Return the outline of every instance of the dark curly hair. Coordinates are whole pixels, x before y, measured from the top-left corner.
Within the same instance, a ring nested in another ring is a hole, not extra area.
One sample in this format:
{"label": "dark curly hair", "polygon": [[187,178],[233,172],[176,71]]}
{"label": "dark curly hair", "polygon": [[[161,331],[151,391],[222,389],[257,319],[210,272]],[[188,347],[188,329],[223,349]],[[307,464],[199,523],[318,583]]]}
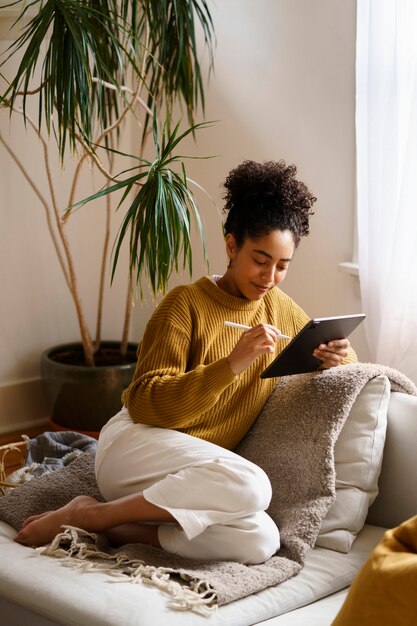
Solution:
{"label": "dark curly hair", "polygon": [[224,184],[226,190],[224,213],[228,213],[224,226],[224,234],[232,233],[235,238],[237,245],[241,248],[246,237],[256,238],[275,230],[290,230],[294,237],[294,244],[298,247],[301,237],[309,234],[309,217],[313,214],[311,208],[317,198],[311,193],[305,184],[295,178],[297,170],[295,165],[287,166],[284,161],[259,163],[247,159],[229,173]]}

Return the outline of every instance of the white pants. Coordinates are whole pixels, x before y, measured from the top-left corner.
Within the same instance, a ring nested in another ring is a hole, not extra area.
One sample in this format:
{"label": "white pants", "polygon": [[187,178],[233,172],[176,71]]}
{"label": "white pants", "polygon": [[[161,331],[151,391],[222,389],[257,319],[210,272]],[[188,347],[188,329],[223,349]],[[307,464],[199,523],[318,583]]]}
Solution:
{"label": "white pants", "polygon": [[134,423],[125,407],[101,429],[96,456],[96,479],[103,496],[107,501],[140,492],[147,501],[167,511],[177,520],[178,524],[160,524],[157,535],[162,548],[169,552],[196,559],[232,560],[248,564],[263,563],[279,549],[279,532],[274,522],[265,512],[271,498],[271,486],[268,478],[262,469],[234,453],[209,442],[172,430]]}

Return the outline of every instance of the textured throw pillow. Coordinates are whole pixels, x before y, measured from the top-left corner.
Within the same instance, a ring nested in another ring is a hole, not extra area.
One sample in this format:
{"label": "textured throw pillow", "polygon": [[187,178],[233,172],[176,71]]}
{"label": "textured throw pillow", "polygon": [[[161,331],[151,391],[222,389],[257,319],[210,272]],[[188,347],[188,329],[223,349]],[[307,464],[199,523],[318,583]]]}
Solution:
{"label": "textured throw pillow", "polygon": [[7,494],[0,498],[0,519],[18,530],[28,517],[50,510],[54,510],[66,504],[77,495],[89,495],[103,501],[96,483],[94,466],[95,452],[84,452],[68,465],[60,469],[54,470],[17,487]]}
{"label": "textured throw pillow", "polygon": [[349,551],[357,535],[364,525],[369,507],[376,498],[378,491],[378,479],[381,468],[387,421],[387,413],[390,394],[390,383],[386,376],[381,375],[372,379],[365,385],[355,401],[348,417],[335,444],[336,498],[322,523],[316,545],[345,553]]}
{"label": "textured throw pillow", "polygon": [[379,626],[412,626],[416,625],[417,607],[417,516],[414,516],[395,528],[387,531],[355,578],[343,605],[331,626],[350,626],[354,625]]}

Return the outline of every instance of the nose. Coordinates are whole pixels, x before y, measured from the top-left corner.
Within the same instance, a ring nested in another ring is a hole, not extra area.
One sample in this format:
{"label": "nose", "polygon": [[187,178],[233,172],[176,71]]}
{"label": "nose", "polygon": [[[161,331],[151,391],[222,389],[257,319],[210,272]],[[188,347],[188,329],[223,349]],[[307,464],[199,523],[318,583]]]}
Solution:
{"label": "nose", "polygon": [[268,283],[274,283],[275,281],[275,268],[273,267],[265,267],[264,269],[263,267],[261,274],[262,280]]}

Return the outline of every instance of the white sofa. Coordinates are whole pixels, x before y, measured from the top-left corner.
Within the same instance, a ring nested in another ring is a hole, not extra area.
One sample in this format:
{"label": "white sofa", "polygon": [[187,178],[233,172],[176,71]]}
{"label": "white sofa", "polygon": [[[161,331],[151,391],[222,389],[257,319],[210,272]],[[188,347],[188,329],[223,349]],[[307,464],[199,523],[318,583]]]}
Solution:
{"label": "white sofa", "polygon": [[37,555],[31,550],[12,542],[16,530],[0,521],[0,623],[9,626],[22,626],[28,624],[35,626],[70,625],[85,626],[219,626],[248,626],[256,623],[265,626],[326,626],[331,624],[346,596],[348,587],[369,553],[382,536],[385,528],[395,526],[417,513],[417,492],[415,485],[417,474],[417,397],[398,392],[391,392],[388,407],[388,422],[378,496],[370,509],[366,523],[348,553],[316,546],[308,556],[305,566],[297,576],[280,584],[221,607],[208,618],[188,611],[175,611],[167,607],[166,596],[158,589],[128,582],[113,582],[108,575],[97,572],[84,572],[64,566],[60,560]]}

